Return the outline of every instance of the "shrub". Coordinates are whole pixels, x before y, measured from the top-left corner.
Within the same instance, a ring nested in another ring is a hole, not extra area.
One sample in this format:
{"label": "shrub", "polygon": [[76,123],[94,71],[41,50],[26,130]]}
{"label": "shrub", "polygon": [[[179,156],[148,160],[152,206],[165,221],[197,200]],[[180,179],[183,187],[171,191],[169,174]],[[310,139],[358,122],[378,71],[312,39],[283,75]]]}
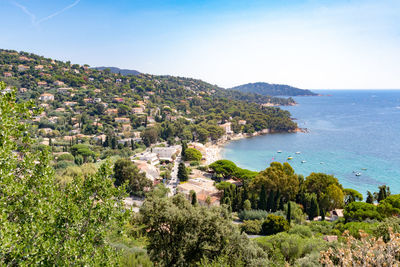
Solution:
{"label": "shrub", "polygon": [[268,217],[268,212],[263,210],[241,210],[243,211],[239,212],[238,216],[242,221],[247,220],[263,220]]}
{"label": "shrub", "polygon": [[72,161],[73,163],[74,159],[74,156],[72,154],[68,153],[66,154],[62,154],[59,156],[58,156],[57,160],[58,162],[63,161]]}
{"label": "shrub", "polygon": [[296,225],[290,229],[288,233],[291,234],[296,234],[303,237],[312,237],[312,232],[309,226],[301,225]]}
{"label": "shrub", "polygon": [[68,161],[59,161],[55,164],[54,168],[57,169],[66,169],[67,167],[75,165],[74,162]]}
{"label": "shrub", "polygon": [[258,220],[245,220],[241,226],[241,231],[242,231],[248,234],[256,235],[260,234],[262,227],[262,221]]}
{"label": "shrub", "polygon": [[375,205],[367,203],[361,202],[352,202],[345,207],[344,212],[344,216],[346,220],[346,222],[351,221],[363,221],[366,219],[373,219],[382,220],[382,215],[377,211],[377,207]]}
{"label": "shrub", "polygon": [[190,166],[199,166],[200,163],[197,161],[192,161],[191,163],[190,161]]}
{"label": "shrub", "polygon": [[186,148],[184,159],[186,161],[200,161],[202,159],[202,155],[200,151],[194,148],[188,148],[187,150]]}
{"label": "shrub", "polygon": [[[274,267],[275,266],[285,266],[287,262],[292,266],[299,266],[294,264],[298,260],[304,257],[308,257],[314,254],[319,254],[319,251],[323,250],[327,248],[329,244],[321,238],[305,238],[299,235],[295,234],[290,234],[283,232],[274,235],[257,238],[254,239],[259,245],[268,255],[269,259],[275,263]],[[315,265],[305,265],[304,260],[302,266],[317,266]],[[313,260],[315,263],[315,258]]]}
{"label": "shrub", "polygon": [[351,235],[357,238],[360,238],[360,230],[361,230],[365,233],[372,234],[375,230],[377,226],[377,223],[359,222],[350,222],[345,224],[341,223],[339,223],[334,227],[342,233],[346,232],[346,231]]}
{"label": "shrub", "polygon": [[325,221],[312,221],[309,225],[309,226],[311,230],[314,234],[318,234],[327,235],[332,233],[333,227],[334,226],[332,223]]}
{"label": "shrub", "polygon": [[269,214],[264,222],[263,221],[262,228],[262,233],[266,235],[272,235],[281,232],[288,231],[290,227],[287,221],[284,217],[271,214]]}

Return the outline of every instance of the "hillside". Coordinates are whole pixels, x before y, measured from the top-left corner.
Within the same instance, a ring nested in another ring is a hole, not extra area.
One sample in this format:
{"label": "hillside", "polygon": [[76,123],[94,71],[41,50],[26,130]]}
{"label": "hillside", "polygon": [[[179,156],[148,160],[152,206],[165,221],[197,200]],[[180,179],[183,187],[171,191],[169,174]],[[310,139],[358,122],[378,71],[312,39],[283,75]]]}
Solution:
{"label": "hillside", "polygon": [[101,66],[103,67],[93,67],[92,69],[104,71],[105,69],[109,69],[111,73],[119,74],[124,75],[139,75],[140,73],[139,71],[135,70],[126,69],[122,69],[115,67],[105,67]]}
{"label": "hillside", "polygon": [[261,82],[255,83],[250,83],[230,88],[232,90],[236,90],[245,93],[254,93],[263,95],[268,96],[313,96],[318,95],[311,91],[297,88],[288,85],[276,84],[272,84]]}
{"label": "hillside", "polygon": [[[123,145],[130,140],[148,145],[162,140],[174,143],[176,138],[203,142],[219,139],[225,133],[221,124],[230,123],[233,133],[251,133],[265,129],[277,132],[293,131],[297,126],[290,118],[290,113],[271,105],[288,105],[294,102],[290,99],[263,96],[223,89],[202,81],[188,78],[144,74],[125,76],[121,74],[92,69],[87,65],[72,64],[28,53],[8,50],[0,50],[0,80],[4,81],[10,88],[14,87],[18,88],[18,98],[24,100],[30,99],[43,109],[43,113],[36,117],[33,124],[37,126],[37,133],[41,142],[46,143],[52,138],[52,143],[61,146],[68,144],[70,139],[91,140],[104,140],[105,135]],[[155,129],[149,132],[152,138],[143,137],[147,129]]]}

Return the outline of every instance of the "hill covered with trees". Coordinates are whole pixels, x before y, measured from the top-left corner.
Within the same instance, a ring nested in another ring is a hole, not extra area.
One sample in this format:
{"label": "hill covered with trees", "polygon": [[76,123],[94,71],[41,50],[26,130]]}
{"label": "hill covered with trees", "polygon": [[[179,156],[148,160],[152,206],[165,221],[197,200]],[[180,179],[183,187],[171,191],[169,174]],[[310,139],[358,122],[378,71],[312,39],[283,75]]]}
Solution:
{"label": "hill covered with trees", "polygon": [[271,84],[263,82],[259,82],[255,83],[250,83],[234,87],[229,89],[239,91],[243,93],[252,93],[259,94],[267,96],[313,96],[318,95],[311,91],[297,88],[288,85],[276,84]]}
{"label": "hill covered with trees", "polygon": [[139,71],[135,70],[126,69],[122,69],[115,67],[94,67],[92,68],[98,70],[102,71],[106,69],[109,69],[112,73],[124,75],[139,75],[140,73]]}

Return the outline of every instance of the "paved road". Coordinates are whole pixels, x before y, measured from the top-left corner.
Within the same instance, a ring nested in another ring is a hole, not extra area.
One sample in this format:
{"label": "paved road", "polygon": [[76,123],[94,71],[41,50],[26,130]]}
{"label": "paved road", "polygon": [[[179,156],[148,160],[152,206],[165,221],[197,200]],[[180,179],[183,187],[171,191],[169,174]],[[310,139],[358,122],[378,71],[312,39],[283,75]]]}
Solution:
{"label": "paved road", "polygon": [[174,162],[174,165],[171,172],[171,178],[168,182],[166,187],[170,189],[168,196],[172,196],[176,194],[176,189],[179,184],[179,180],[177,176],[178,172],[178,168],[180,161],[181,163],[181,158],[179,155]]}

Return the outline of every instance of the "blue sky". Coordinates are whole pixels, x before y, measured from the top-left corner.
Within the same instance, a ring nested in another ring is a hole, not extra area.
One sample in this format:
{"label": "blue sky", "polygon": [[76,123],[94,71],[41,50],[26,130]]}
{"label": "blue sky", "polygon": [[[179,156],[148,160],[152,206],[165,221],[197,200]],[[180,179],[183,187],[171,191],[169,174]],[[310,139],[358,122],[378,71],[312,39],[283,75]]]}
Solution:
{"label": "blue sky", "polygon": [[177,75],[198,78],[225,87],[260,81],[289,84],[303,88],[318,89],[400,89],[400,0],[336,0],[332,1],[302,0],[286,0],[266,1],[244,0],[233,1],[221,0],[178,1],[128,0],[121,1],[85,0],[0,0],[0,12],[2,20],[0,28],[0,47],[31,52],[48,57],[94,66],[114,66],[133,69],[148,73]]}

